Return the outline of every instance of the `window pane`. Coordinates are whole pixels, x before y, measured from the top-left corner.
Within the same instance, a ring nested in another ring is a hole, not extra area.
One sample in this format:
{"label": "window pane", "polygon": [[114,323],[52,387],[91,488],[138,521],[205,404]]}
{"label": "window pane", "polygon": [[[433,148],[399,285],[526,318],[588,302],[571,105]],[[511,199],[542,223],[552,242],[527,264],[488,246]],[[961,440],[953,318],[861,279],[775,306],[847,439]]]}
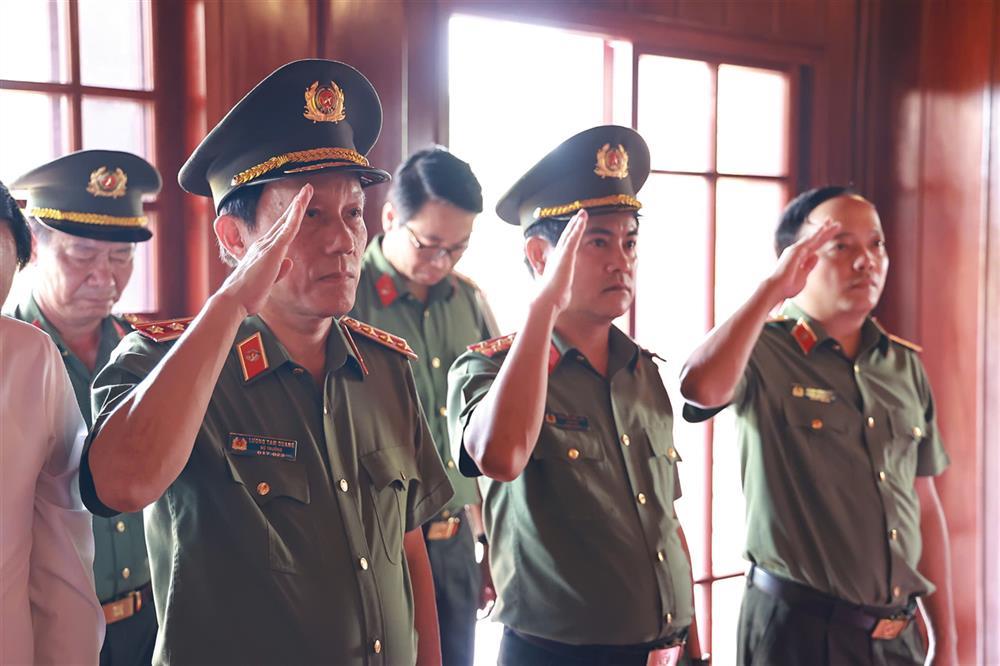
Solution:
{"label": "window pane", "polygon": [[613,52],[612,91],[613,104],[612,113],[612,123],[623,126],[631,127],[633,123],[633,47],[630,42],[618,41],[609,42]]}
{"label": "window pane", "polygon": [[21,0],[0,2],[0,26],[4,27],[3,36],[0,40],[0,79],[40,82],[67,82],[69,75],[66,6],[63,1]]}
{"label": "window pane", "polygon": [[[469,163],[484,186],[484,211],[477,219],[468,251],[457,265],[458,270],[469,275],[481,286],[493,308],[503,332],[519,329],[526,313],[527,296],[533,289],[532,280],[523,264],[523,235],[520,228],[502,223],[494,214],[496,202],[517,177],[560,142],[575,133],[602,123],[604,104],[603,76],[604,42],[602,38],[561,29],[484,18],[456,15],[449,22],[449,122],[450,150]],[[560,96],[559,91],[573,90],[572,99]],[[531,49],[511,48],[511,44],[531,44]]]}
{"label": "window pane", "polygon": [[718,170],[723,173],[779,176],[788,173],[787,152],[789,97],[788,75],[780,72],[722,64],[719,69],[718,92]]}
{"label": "window pane", "polygon": [[135,244],[134,266],[131,278],[114,310],[119,313],[149,313],[157,310],[156,281],[157,270],[155,249],[157,240],[156,231],[156,213],[146,212],[153,236],[149,241]]}
{"label": "window pane", "polygon": [[67,152],[70,147],[68,113],[68,102],[65,96],[42,93],[0,90],[0,180],[8,184],[17,177],[29,170]]}
{"label": "window pane", "polygon": [[[708,180],[700,177],[652,174],[639,195],[644,204],[641,221],[636,296],[636,337],[640,344],[668,360],[660,366],[676,415],[682,404],[677,381],[679,369],[707,329],[709,196]],[[708,575],[705,544],[708,517],[705,513],[706,425],[689,423],[675,417],[674,426],[675,444],[683,459],[680,469],[683,497],[675,504],[690,546],[695,577]]]}
{"label": "window pane", "polygon": [[739,612],[745,587],[745,578],[741,576],[714,583],[712,587],[713,596],[712,603],[712,613],[713,643],[711,647],[712,663],[717,664],[736,664],[736,653]]}
{"label": "window pane", "polygon": [[743,557],[745,541],[745,502],[742,486],[740,451],[735,436],[735,417],[733,409],[726,409],[713,419],[713,509],[712,562],[713,572],[715,576],[725,575],[744,570],[747,564]]}
{"label": "window pane", "polygon": [[773,234],[786,199],[785,183],[772,181],[729,178],[719,178],[717,189],[716,279],[716,322],[723,322],[748,298],[759,283],[773,271],[776,260],[773,249]]}
{"label": "window pane", "polygon": [[83,149],[122,150],[142,156],[151,162],[153,138],[151,104],[134,100],[84,96],[82,103]]}
{"label": "window pane", "polygon": [[712,124],[713,111],[712,68],[708,63],[692,60],[645,55],[639,58],[638,129],[650,145],[652,168],[663,170],[706,171],[711,168]]}
{"label": "window pane", "polygon": [[132,89],[152,89],[152,80],[150,62],[149,0],[78,0],[81,81],[85,85]]}

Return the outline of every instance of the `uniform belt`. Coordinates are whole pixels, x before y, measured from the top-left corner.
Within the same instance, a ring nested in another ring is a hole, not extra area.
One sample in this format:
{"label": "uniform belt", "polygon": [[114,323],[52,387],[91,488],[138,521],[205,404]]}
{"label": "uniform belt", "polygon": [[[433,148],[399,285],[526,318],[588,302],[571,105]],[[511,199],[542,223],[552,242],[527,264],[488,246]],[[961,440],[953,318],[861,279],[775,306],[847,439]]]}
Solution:
{"label": "uniform belt", "polygon": [[426,539],[431,541],[451,539],[458,534],[462,518],[463,512],[456,512],[455,514],[445,511],[437,517],[426,524],[425,529],[425,533]]}
{"label": "uniform belt", "polygon": [[129,618],[136,614],[147,604],[152,605],[153,599],[151,582],[125,594],[122,598],[102,604],[107,625]]}
{"label": "uniform belt", "polygon": [[614,663],[621,661],[631,661],[639,659],[646,659],[650,653],[665,648],[682,647],[686,644],[687,628],[682,629],[666,639],[649,644],[633,645],[575,645],[553,641],[513,630],[509,627],[505,627],[504,631],[527,643],[560,657],[586,662],[595,661]]}
{"label": "uniform belt", "polygon": [[778,577],[755,565],[750,571],[749,580],[752,585],[769,595],[785,602],[796,609],[841,624],[852,626],[865,631],[874,639],[889,640],[896,638],[908,625],[916,611],[916,602],[914,598],[904,607],[882,609],[856,605],[828,595],[801,584]]}

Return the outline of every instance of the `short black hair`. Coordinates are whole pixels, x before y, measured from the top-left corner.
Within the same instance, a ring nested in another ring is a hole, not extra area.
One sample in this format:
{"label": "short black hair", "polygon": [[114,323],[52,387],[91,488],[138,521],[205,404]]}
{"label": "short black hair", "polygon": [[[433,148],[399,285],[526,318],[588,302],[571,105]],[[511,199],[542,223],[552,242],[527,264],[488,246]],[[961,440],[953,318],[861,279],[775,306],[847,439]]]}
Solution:
{"label": "short black hair", "polygon": [[[572,219],[572,215],[567,216],[544,218],[528,227],[524,232],[524,238],[540,237],[546,240],[550,245],[555,246],[558,242],[568,223]],[[640,215],[637,210],[633,213],[637,226],[639,223]],[[534,272],[526,256],[524,261],[533,276]]]}
{"label": "short black hair", "polygon": [[411,220],[427,202],[433,200],[443,201],[466,211],[477,214],[483,211],[482,187],[468,163],[460,159],[441,146],[435,146],[414,152],[399,166],[394,176],[388,197],[403,223]]}
{"label": "short black hair", "polygon": [[[249,231],[254,232],[257,227],[256,215],[259,202],[263,192],[263,186],[259,185],[240,188],[228,196],[219,207],[218,216],[227,215],[235,217],[241,220]],[[219,243],[220,257],[223,262],[230,266],[235,267],[238,261],[222,244],[220,239]]]}
{"label": "short black hair", "polygon": [[775,231],[774,244],[776,255],[780,256],[785,249],[795,243],[801,228],[812,211],[820,205],[828,200],[842,196],[859,195],[852,185],[828,185],[803,192],[790,201],[782,213]]}
{"label": "short black hair", "polygon": [[26,220],[16,201],[10,193],[6,185],[0,182],[0,218],[6,220],[10,228],[15,242],[17,263],[19,269],[24,267],[31,258],[32,246],[32,237]]}

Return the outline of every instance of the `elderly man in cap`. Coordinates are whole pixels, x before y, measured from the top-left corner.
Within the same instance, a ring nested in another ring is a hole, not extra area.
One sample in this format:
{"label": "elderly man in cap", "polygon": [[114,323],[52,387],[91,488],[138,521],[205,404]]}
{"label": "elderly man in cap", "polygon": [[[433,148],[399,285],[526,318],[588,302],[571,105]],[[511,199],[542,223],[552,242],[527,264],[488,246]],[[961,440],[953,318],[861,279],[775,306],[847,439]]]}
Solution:
{"label": "elderly man in cap", "polygon": [[[13,189],[27,192],[27,213],[36,243],[35,257],[36,277],[31,291],[11,315],[48,333],[61,353],[81,412],[88,427],[91,423],[90,387],[95,375],[108,361],[112,351],[131,327],[111,312],[132,275],[135,243],[148,241],[152,235],[142,209],[142,195],[158,193],[162,182],[154,167],[139,156],[120,151],[87,150],[67,155],[38,167],[16,179]],[[110,518],[95,517],[93,528],[96,550],[94,565],[97,594],[103,608],[108,628],[100,664],[150,664],[157,631],[141,512]]]}
{"label": "elderly man in cap", "polygon": [[364,187],[389,179],[364,158],[380,131],[381,110],[376,91],[362,74],[344,63],[306,59],[280,67],[249,92],[205,138],[181,170],[178,180],[188,192],[213,197],[218,213],[214,226],[222,251],[235,269],[194,319],[145,324],[124,340],[94,383],[95,425],[81,464],[81,490],[92,511],[105,516],[154,504],[147,512],[147,532],[160,628],[155,657],[157,663],[431,664],[440,660],[433,586],[420,526],[449,501],[453,493],[422,415],[409,362],[414,355],[406,341],[343,315],[352,308],[366,239]]}
{"label": "elderly man in cap", "polygon": [[498,595],[496,616],[505,626],[499,663],[519,666],[539,664],[675,664],[701,654],[694,636],[691,567],[673,504],[680,495],[677,452],[673,444],[671,406],[653,356],[612,325],[632,304],[638,245],[637,193],[650,171],[646,142],[630,128],[602,125],[571,137],[530,169],[497,204],[499,217],[525,230],[525,257],[539,285],[520,333],[476,344],[455,362],[449,374],[448,414],[454,458],[465,475],[484,475],[484,517],[491,548],[491,566]]}
{"label": "elderly man in cap", "polygon": [[[67,374],[55,345],[44,333],[29,325],[4,316],[0,322],[0,465],[0,664],[96,664],[105,623],[94,592],[93,565],[94,544],[90,516],[83,508],[76,478],[86,430]],[[0,182],[0,301],[7,297],[15,271],[27,262],[31,254],[31,237],[26,221],[6,187]]]}

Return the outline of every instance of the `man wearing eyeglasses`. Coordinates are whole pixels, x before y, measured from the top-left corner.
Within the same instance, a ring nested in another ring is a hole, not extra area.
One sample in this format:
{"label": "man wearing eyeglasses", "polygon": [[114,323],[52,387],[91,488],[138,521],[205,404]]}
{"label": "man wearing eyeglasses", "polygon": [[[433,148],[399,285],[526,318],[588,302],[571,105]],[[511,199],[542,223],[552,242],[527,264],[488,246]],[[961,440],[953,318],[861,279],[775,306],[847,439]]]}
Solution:
{"label": "man wearing eyeglasses", "polygon": [[475,480],[461,476],[449,452],[446,403],[448,369],[469,344],[497,335],[493,317],[478,287],[453,269],[467,247],[475,218],[483,207],[481,187],[469,165],[439,146],[415,152],[398,169],[383,212],[384,235],[374,238],[365,253],[353,316],[407,339],[420,358],[411,364],[425,415],[456,495],[437,517],[423,527],[434,580],[444,666],[465,666],[473,663],[476,609],[485,607],[494,597],[486,556],[480,569],[475,560],[474,534],[486,546],[480,511],[481,500]]}

